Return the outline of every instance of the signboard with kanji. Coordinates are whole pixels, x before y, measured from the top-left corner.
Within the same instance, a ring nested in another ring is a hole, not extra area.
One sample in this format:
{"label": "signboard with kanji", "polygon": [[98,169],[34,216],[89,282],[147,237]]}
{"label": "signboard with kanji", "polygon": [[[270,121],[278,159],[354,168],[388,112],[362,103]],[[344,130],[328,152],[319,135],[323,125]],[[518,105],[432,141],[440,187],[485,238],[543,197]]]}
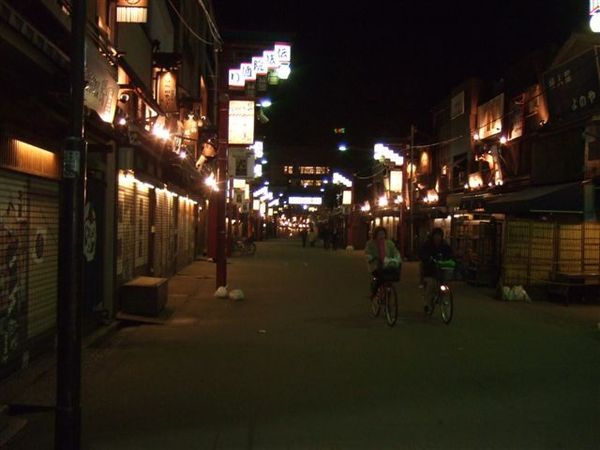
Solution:
{"label": "signboard with kanji", "polygon": [[551,121],[564,120],[579,117],[597,110],[600,103],[600,83],[597,65],[598,61],[597,48],[589,50],[574,58],[544,73],[543,80]]}
{"label": "signboard with kanji", "polygon": [[250,145],[254,143],[255,104],[253,100],[229,100],[229,110],[228,143],[234,145]]}

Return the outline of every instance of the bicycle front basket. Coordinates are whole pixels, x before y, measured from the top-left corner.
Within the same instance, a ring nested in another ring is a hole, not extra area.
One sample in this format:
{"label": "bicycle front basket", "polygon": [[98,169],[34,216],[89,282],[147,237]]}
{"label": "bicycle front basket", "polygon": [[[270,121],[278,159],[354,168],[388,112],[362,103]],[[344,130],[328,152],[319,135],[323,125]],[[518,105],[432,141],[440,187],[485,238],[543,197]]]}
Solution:
{"label": "bicycle front basket", "polygon": [[440,267],[439,270],[442,283],[443,282],[447,282],[456,280],[456,269],[452,267],[453,268],[447,267]]}
{"label": "bicycle front basket", "polygon": [[393,268],[395,269],[386,268],[383,272],[380,277],[381,281],[388,282],[396,282],[400,281],[400,269],[398,268],[399,269]]}

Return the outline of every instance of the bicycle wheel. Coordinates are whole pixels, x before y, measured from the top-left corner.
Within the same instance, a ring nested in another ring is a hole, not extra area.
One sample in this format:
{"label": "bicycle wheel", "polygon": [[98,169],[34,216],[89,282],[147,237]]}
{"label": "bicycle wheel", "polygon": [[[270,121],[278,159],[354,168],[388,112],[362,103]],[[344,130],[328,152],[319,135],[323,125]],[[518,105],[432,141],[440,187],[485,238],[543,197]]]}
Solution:
{"label": "bicycle wheel", "polygon": [[251,242],[247,247],[247,254],[251,256],[253,256],[256,252],[256,244],[253,242]]}
{"label": "bicycle wheel", "polygon": [[381,305],[380,296],[382,295],[382,291],[383,287],[380,287],[375,294],[371,298],[371,312],[373,316],[374,317],[378,317],[380,312]]}
{"label": "bicycle wheel", "polygon": [[397,320],[398,314],[398,302],[396,289],[391,284],[385,287],[385,303],[386,321],[389,327],[394,326]]}
{"label": "bicycle wheel", "polygon": [[445,324],[449,324],[451,322],[453,315],[453,295],[450,289],[447,286],[446,289],[441,291],[439,300],[442,319]]}

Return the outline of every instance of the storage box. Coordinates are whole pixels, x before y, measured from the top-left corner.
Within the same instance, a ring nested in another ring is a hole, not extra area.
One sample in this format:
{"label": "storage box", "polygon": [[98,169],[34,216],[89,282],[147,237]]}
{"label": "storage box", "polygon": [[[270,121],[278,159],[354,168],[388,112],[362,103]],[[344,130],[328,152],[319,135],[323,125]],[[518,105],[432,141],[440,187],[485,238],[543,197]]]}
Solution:
{"label": "storage box", "polygon": [[121,286],[120,295],[120,310],[125,313],[144,316],[155,317],[159,315],[166,305],[168,297],[168,278],[144,277],[138,277]]}

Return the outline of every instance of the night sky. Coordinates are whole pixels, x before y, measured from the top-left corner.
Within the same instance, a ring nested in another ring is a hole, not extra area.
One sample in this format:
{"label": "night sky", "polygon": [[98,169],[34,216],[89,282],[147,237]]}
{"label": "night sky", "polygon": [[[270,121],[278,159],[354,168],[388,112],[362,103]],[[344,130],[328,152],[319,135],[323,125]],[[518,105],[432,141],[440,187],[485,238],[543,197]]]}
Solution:
{"label": "night sky", "polygon": [[[269,113],[271,122],[261,129],[272,143],[308,145],[316,152],[335,154],[338,138],[332,133],[334,127],[347,127],[347,141],[357,149],[370,147],[378,138],[408,135],[410,122],[415,122],[425,129],[431,124],[431,108],[449,94],[451,88],[470,76],[478,76],[488,80],[498,80],[506,68],[534,50],[552,45],[560,46],[573,31],[582,30],[587,24],[588,0],[422,1],[357,1],[323,0],[319,1],[265,0],[257,2],[245,0],[215,1],[216,12],[221,29],[294,33],[292,74],[289,80],[271,94],[274,104]],[[355,154],[346,156],[350,162],[356,160]]]}

